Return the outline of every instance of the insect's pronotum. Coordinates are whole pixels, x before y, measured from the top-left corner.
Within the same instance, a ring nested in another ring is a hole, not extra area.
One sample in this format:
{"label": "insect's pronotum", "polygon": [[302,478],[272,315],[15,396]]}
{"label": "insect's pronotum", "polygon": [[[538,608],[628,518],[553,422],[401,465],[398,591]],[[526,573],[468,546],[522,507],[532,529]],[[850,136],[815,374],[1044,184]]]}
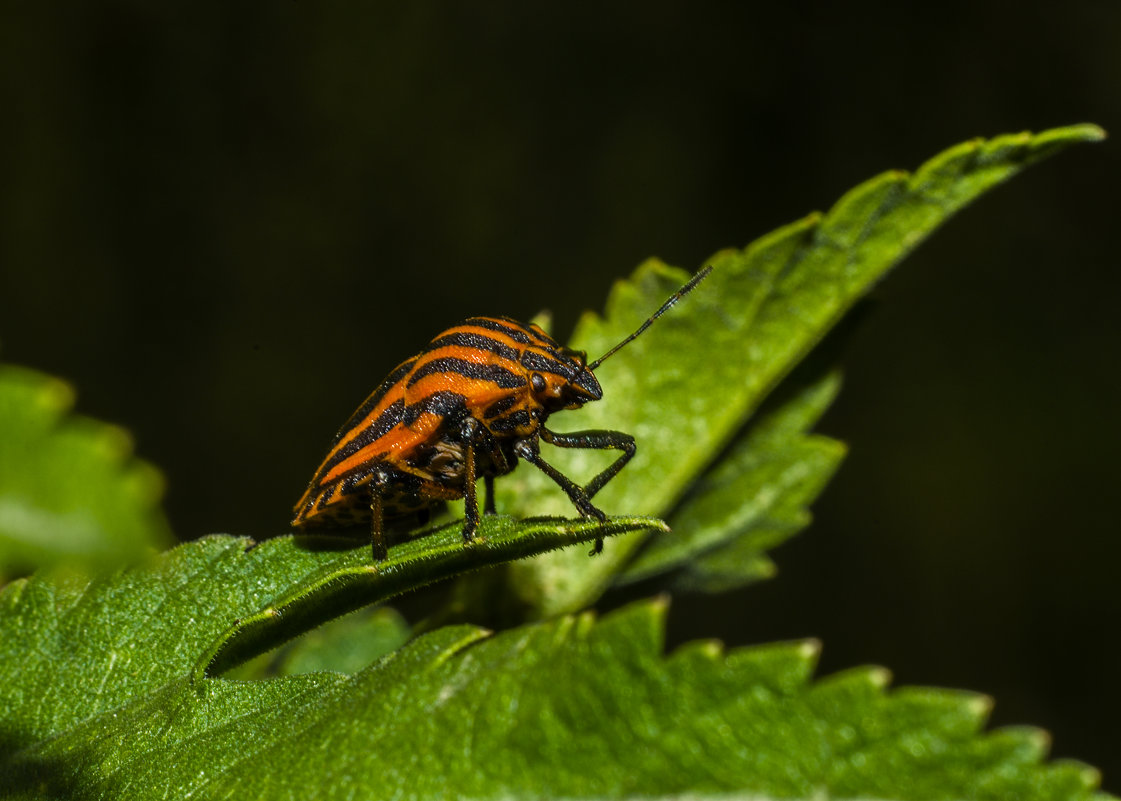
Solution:
{"label": "insect's pronotum", "polygon": [[[593,430],[559,434],[544,426],[551,413],[601,399],[602,390],[593,370],[641,333],[712,271],[707,266],[677,291],[634,332],[590,364],[585,353],[562,346],[537,326],[502,317],[474,317],[440,334],[422,352],[397,366],[338,432],[326,456],[294,510],[293,527],[346,526],[370,522],[374,559],[385,559],[384,519],[420,512],[443,501],[465,498],[464,541],[471,542],[480,523],[475,483],[480,476],[486,482],[486,513],[495,513],[493,479],[512,471],[520,458],[538,468],[563,489],[582,516],[606,519],[590,499],[636,455],[634,437],[619,431]],[[540,441],[564,448],[611,449],[622,451],[618,458],[584,486],[577,485],[540,456]],[[593,554],[602,550],[602,538],[597,538]]]}

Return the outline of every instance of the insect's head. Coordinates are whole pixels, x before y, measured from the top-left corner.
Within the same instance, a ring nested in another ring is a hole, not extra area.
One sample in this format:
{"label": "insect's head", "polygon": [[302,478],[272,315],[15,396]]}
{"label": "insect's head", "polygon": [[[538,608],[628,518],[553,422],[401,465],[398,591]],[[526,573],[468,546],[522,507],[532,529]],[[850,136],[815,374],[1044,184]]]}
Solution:
{"label": "insect's head", "polygon": [[547,412],[578,408],[587,402],[602,399],[602,389],[593,372],[600,364],[638,336],[654,321],[705,278],[712,271],[710,265],[699,272],[675,293],[635,331],[593,362],[588,363],[586,352],[574,350],[560,345],[536,325],[528,326],[539,341],[522,352],[521,363],[528,371],[531,391]]}
{"label": "insect's head", "polygon": [[578,408],[587,402],[602,399],[602,388],[588,366],[586,353],[562,346],[535,325],[530,326],[540,343],[526,348],[521,357],[521,363],[528,371],[531,392],[535,398],[548,412]]}

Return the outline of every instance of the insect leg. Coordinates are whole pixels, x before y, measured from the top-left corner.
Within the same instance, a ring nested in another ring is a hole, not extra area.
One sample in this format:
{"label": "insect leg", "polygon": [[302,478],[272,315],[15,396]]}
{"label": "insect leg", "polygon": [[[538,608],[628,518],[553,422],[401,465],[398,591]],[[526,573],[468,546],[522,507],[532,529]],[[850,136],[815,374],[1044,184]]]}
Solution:
{"label": "insect leg", "polygon": [[615,461],[595,477],[583,488],[589,500],[609,481],[633,458],[636,452],[636,446],[633,436],[619,431],[592,430],[562,434],[555,433],[541,426],[540,435],[545,442],[560,447],[586,449],[614,449],[624,451]]}
{"label": "insect leg", "polygon": [[[563,489],[581,514],[587,517],[592,517],[602,521],[606,519],[606,515],[591,503],[588,493],[581,487],[564,475],[557,469],[541,458],[536,440],[531,438],[517,442],[514,446],[514,452],[518,457],[535,466],[543,472]],[[603,541],[600,536],[595,542],[591,555],[601,553],[603,546]]]}
{"label": "insect leg", "polygon": [[378,470],[371,479],[370,486],[371,531],[372,555],[375,562],[380,562],[386,559],[387,551],[384,535],[383,502],[383,492],[389,481],[389,475],[383,470]]}
{"label": "insect leg", "polygon": [[484,428],[479,431],[479,439],[491,459],[491,468],[496,473],[488,473],[484,475],[486,494],[484,513],[488,515],[496,515],[495,475],[506,475],[513,467],[506,452],[503,448],[497,447],[493,437]]}
{"label": "insect leg", "polygon": [[465,445],[465,483],[464,488],[465,510],[465,522],[462,533],[464,541],[469,543],[473,540],[479,525],[479,512],[476,488],[476,442],[480,437],[482,426],[476,419],[469,417],[464,420],[461,429],[461,436]]}
{"label": "insect leg", "polygon": [[496,509],[496,505],[494,483],[494,476],[487,474],[484,478],[486,494],[484,513],[488,515],[493,515],[497,514]]}

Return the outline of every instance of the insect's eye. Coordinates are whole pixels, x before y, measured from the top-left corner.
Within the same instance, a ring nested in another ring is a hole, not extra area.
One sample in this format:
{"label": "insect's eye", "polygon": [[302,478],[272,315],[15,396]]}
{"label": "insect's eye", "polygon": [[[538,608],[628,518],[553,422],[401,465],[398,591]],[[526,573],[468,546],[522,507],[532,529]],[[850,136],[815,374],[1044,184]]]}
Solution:
{"label": "insect's eye", "polygon": [[535,372],[530,375],[530,383],[532,390],[535,394],[541,394],[546,390],[547,386],[546,380],[542,374]]}

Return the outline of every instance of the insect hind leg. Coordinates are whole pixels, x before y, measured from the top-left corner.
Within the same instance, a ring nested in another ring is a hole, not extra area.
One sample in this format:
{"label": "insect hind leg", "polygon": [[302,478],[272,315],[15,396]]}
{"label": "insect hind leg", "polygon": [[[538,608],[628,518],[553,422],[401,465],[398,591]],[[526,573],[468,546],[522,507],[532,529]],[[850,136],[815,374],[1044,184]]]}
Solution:
{"label": "insect hind leg", "polygon": [[487,515],[497,515],[495,493],[494,476],[487,474],[484,479],[486,494],[484,512]]}
{"label": "insect hind leg", "polygon": [[[465,446],[465,477],[464,481],[465,521],[462,533],[465,543],[470,543],[474,540],[480,520],[476,486],[477,476],[477,443],[484,438],[484,427],[474,418],[468,417],[463,422],[460,434]],[[488,493],[487,504],[491,504],[491,493]],[[488,484],[488,489],[492,486]]]}
{"label": "insect hind leg", "polygon": [[374,474],[369,485],[370,489],[371,535],[371,542],[372,556],[375,562],[380,562],[386,560],[388,554],[384,532],[384,523],[383,496],[386,488],[390,482],[390,476],[385,470],[379,469]]}

